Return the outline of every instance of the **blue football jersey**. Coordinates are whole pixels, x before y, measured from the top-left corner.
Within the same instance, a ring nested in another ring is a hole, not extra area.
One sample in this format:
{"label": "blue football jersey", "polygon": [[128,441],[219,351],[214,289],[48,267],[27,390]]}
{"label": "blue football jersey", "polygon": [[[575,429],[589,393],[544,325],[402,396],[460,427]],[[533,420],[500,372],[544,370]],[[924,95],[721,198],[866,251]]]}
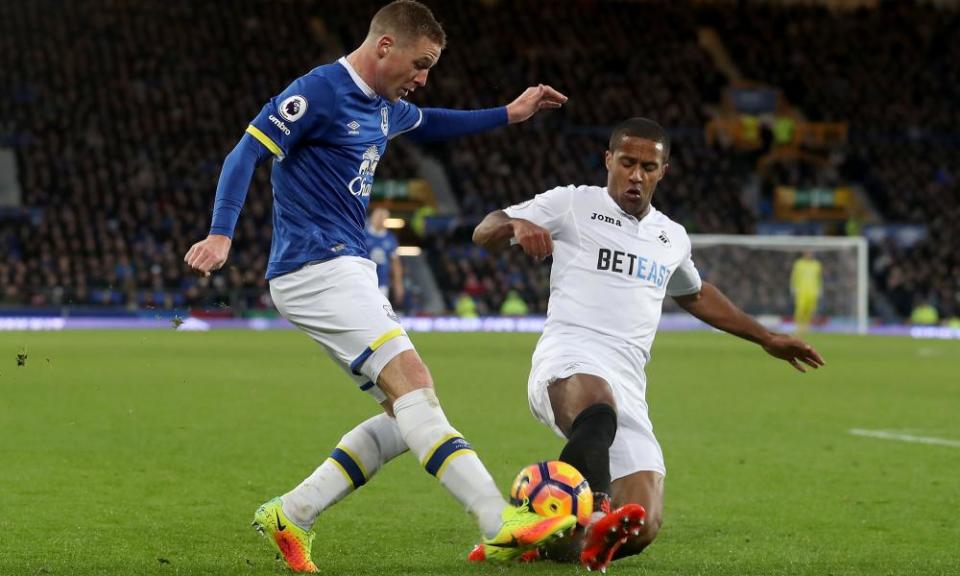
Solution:
{"label": "blue football jersey", "polygon": [[388,286],[389,284],[391,265],[391,260],[398,247],[398,242],[396,236],[387,229],[379,233],[367,228],[365,232],[368,256],[376,265],[379,286]]}
{"label": "blue football jersey", "polygon": [[355,72],[344,57],[336,62],[318,67],[293,82],[282,92],[270,100],[247,128],[248,132],[275,155],[271,178],[273,190],[273,237],[266,277],[271,278],[294,271],[306,263],[346,255],[366,257],[365,218],[376,167],[385,150],[388,139],[419,126],[423,116],[419,108],[402,100],[394,103],[377,95]]}

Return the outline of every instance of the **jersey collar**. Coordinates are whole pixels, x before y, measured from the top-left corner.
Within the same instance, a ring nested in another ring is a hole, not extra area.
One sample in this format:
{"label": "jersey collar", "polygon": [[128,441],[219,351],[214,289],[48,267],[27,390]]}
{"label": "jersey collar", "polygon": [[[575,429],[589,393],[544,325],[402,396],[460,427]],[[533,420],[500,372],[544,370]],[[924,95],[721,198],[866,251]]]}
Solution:
{"label": "jersey collar", "polygon": [[650,217],[657,212],[651,201],[649,209],[643,218],[639,219],[630,214],[625,212],[614,200],[610,195],[607,187],[602,188],[605,201],[609,206],[609,207],[621,215],[634,221],[640,223],[644,221],[649,221]]}
{"label": "jersey collar", "polygon": [[368,85],[365,82],[347,60],[345,56],[338,59],[338,63],[342,65],[347,71],[355,83],[368,98],[373,99],[376,97],[375,91]]}

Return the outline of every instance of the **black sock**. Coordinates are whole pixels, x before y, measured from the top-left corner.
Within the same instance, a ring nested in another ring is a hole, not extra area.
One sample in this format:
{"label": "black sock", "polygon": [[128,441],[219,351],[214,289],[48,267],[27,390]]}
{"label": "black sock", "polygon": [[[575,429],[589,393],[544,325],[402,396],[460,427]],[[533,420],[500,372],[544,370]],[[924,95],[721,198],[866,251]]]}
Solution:
{"label": "black sock", "polygon": [[567,442],[558,459],[577,468],[586,479],[593,492],[609,493],[610,484],[609,449],[615,437],[617,425],[617,417],[615,409],[611,405],[602,403],[592,405],[581,412],[574,421]]}

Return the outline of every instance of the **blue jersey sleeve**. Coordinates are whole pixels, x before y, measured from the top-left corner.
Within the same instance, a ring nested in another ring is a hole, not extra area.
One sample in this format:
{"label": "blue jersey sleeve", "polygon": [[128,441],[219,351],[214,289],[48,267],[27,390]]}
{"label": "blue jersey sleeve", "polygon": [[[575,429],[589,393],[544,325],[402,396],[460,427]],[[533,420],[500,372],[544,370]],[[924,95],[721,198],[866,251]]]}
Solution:
{"label": "blue jersey sleeve", "polygon": [[224,161],[216,192],[212,222],[210,233],[224,235],[232,238],[235,226],[245,199],[253,173],[257,165],[267,158],[269,154],[265,148],[257,144],[249,134],[245,134]]}
{"label": "blue jersey sleeve", "polygon": [[281,161],[304,136],[323,129],[330,121],[330,111],[334,109],[334,90],[329,80],[318,74],[312,72],[295,80],[282,92],[266,103],[260,113],[248,126],[247,132],[264,146]]}
{"label": "blue jersey sleeve", "polygon": [[415,105],[403,100],[399,100],[393,107],[391,114],[390,128],[388,136],[391,139],[406,132],[417,129],[421,124],[423,120],[423,112]]}
{"label": "blue jersey sleeve", "polygon": [[426,108],[422,110],[422,120],[416,127],[412,128],[408,137],[415,141],[422,142],[445,140],[489,130],[509,123],[506,107],[499,107],[490,109],[468,110],[460,110],[433,108]]}

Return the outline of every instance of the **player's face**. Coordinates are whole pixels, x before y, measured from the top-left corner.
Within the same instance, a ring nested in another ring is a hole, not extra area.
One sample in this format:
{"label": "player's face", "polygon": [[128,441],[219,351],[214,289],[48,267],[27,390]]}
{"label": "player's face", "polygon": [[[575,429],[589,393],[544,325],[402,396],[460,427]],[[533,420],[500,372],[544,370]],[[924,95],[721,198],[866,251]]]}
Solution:
{"label": "player's face", "polygon": [[664,161],[663,144],[642,138],[625,136],[613,152],[607,150],[605,160],[608,176],[608,192],[615,202],[627,213],[637,218],[641,218],[646,214],[658,183],[663,177],[668,166]]}
{"label": "player's face", "polygon": [[389,36],[383,36],[378,45],[380,57],[378,61],[376,93],[393,102],[406,97],[416,89],[425,86],[429,71],[436,63],[440,57],[441,47],[427,37],[420,37],[416,42],[397,42]]}

